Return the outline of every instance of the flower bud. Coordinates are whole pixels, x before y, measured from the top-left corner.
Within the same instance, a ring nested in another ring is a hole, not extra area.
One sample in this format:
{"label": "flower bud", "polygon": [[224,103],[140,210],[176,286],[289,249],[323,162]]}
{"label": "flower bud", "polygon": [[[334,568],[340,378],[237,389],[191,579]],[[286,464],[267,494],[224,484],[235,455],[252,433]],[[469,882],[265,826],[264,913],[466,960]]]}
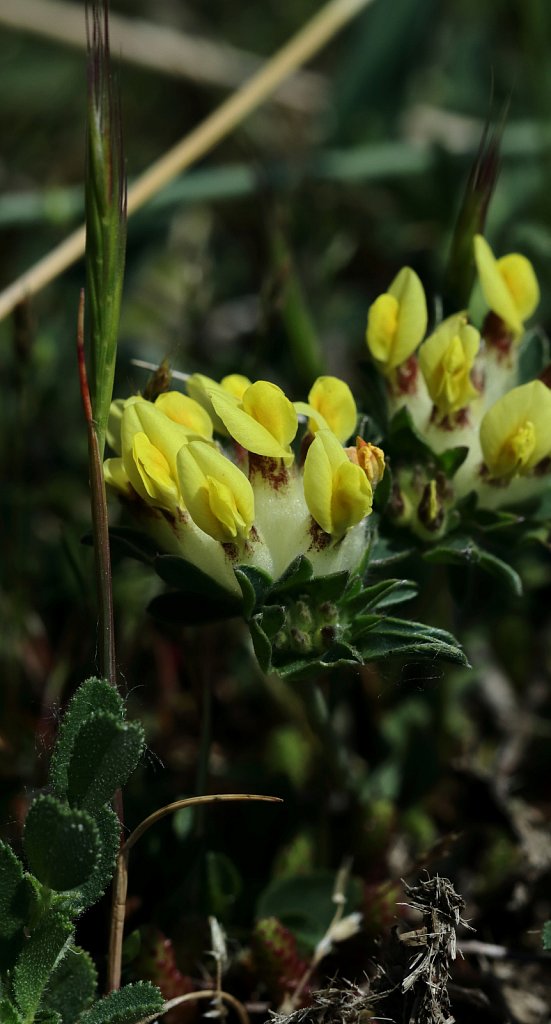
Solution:
{"label": "flower bud", "polygon": [[486,413],[480,426],[480,441],[485,464],[492,477],[506,480],[518,475],[527,475],[544,459],[551,455],[551,391],[538,379],[527,384],[516,387],[501,397]]}
{"label": "flower bud", "polygon": [[379,296],[369,309],[366,339],[369,350],[384,374],[389,374],[409,358],[422,340],[427,326],[427,310],[425,294],[422,284],[416,273],[410,267],[404,267],[394,279],[387,292]]}
{"label": "flower bud", "polygon": [[525,256],[513,253],[496,260],[490,247],[482,235],[476,235],[474,241],[475,258],[482,292],[490,310],[499,315],[517,339],[524,333],[524,320],[532,315],[538,305],[540,296],[538,283],[532,264]]}

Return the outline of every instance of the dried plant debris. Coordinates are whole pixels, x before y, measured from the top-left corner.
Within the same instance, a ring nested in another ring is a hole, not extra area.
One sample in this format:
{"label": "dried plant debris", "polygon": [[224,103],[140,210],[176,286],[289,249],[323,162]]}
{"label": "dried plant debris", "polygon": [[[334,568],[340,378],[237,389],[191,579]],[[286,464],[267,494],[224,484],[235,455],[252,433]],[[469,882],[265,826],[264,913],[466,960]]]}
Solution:
{"label": "dried plant debris", "polygon": [[269,1024],[363,1024],[382,1019],[375,1011],[375,1006],[383,997],[384,993],[379,994],[370,988],[367,979],[364,987],[344,981],[338,985],[333,984],[326,988],[315,991],[312,995],[312,1001],[308,1006],[302,1007],[289,1014],[272,1014]]}
{"label": "dried plant debris", "polygon": [[410,959],[401,986],[402,994],[411,993],[412,1005],[407,1019],[409,1024],[452,1024],[453,1020],[448,992],[451,961],[455,960],[457,950],[456,929],[460,926],[469,927],[460,915],[465,907],[464,899],[456,893],[450,880],[437,875],[411,887],[406,884],[407,905],[421,913],[423,918],[423,926],[413,931],[400,935],[400,941],[409,948],[414,947],[418,949]]}

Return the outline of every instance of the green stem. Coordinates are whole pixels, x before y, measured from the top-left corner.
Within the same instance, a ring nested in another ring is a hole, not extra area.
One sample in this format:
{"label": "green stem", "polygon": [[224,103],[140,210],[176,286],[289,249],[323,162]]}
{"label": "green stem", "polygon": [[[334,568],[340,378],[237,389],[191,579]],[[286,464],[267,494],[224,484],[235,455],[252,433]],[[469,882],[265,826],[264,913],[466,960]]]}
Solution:
{"label": "green stem", "polygon": [[333,779],[342,789],[351,795],[357,797],[358,793],[357,781],[351,769],[350,761],[342,742],[335,732],[326,699],[319,683],[306,680],[301,685],[300,689],[307,718],[310,727],[317,738],[323,750],[323,756],[328,761]]}
{"label": "green stem", "polygon": [[102,462],[96,426],[93,417],[87,378],[84,353],[84,294],[82,290],[79,308],[77,343],[81,392],[87,425],[91,500],[91,506],[98,612],[99,649],[101,674],[116,688],[116,667],[111,568],[107,504]]}

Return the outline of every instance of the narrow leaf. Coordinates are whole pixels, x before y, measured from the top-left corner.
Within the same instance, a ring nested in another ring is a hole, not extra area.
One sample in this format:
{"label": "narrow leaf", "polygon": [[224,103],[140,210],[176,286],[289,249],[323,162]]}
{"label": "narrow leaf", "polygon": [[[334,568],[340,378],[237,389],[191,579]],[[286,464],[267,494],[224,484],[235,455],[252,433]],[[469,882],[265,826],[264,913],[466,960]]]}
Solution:
{"label": "narrow leaf", "polygon": [[13,988],[16,1002],[26,1021],[31,1021],[39,1006],[44,989],[52,973],[65,953],[73,930],[72,923],[54,909],[47,914],[33,931],[23,948],[15,967]]}

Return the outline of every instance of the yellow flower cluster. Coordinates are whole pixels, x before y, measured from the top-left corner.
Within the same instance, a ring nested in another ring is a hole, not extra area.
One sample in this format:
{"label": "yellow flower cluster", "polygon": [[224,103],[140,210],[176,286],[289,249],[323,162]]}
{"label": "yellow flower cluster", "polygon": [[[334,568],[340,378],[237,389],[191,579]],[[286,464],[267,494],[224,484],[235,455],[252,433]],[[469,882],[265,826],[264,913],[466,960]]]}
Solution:
{"label": "yellow flower cluster", "polygon": [[[468,311],[461,311],[440,322],[426,338],[427,304],[422,284],[412,268],[403,267],[388,289],[374,301],[369,310],[366,335],[367,346],[376,366],[386,379],[391,416],[405,405],[417,431],[437,455],[460,445],[469,450],[451,485],[438,489],[428,476],[416,474],[405,464],[397,474],[395,520],[412,523],[419,518],[419,532],[445,529],[444,509],[473,490],[483,505],[494,506],[530,496],[546,484],[543,478],[551,458],[551,390],[538,380],[515,387],[518,353],[525,331],[524,322],[533,314],[539,301],[538,281],[529,259],[516,252],[496,259],[484,237],[476,235],[473,247],[473,261],[478,277],[478,306],[483,300],[487,310],[478,327],[470,322]],[[533,478],[529,485],[520,478]]]}
{"label": "yellow flower cluster", "polygon": [[[129,500],[130,507],[142,515],[145,508],[154,527],[161,521],[173,531],[172,548],[205,569],[205,551],[211,573],[233,588],[231,565],[242,562],[262,567],[277,577],[298,554],[306,554],[325,571],[356,567],[365,545],[365,520],[372,510],[373,492],[384,471],[383,451],[358,437],[356,447],[342,447],[354,432],[359,415],[349,386],[334,376],[318,377],[305,402],[292,403],[277,385],[232,374],[219,383],[199,374],[189,377],[186,394],[174,391],[161,393],[153,403],[139,396],[113,403],[108,440],[118,455],[105,461],[105,481]],[[305,424],[301,443],[293,447],[301,421]]]}

